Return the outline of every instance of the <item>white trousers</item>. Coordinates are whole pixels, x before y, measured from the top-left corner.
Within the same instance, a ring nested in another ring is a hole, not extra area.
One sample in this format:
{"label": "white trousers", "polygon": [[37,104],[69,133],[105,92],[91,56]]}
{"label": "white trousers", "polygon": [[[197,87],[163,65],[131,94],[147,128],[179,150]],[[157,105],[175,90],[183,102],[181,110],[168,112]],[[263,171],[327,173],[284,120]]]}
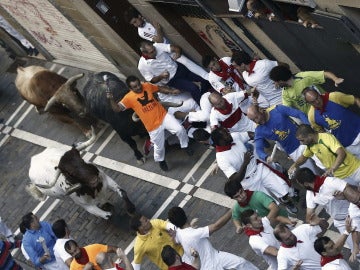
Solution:
{"label": "white trousers", "polygon": [[360,134],[358,134],[358,135],[352,143],[352,144],[346,147],[346,151],[347,150],[357,157],[358,158],[360,159]]}
{"label": "white trousers", "polygon": [[203,79],[208,80],[208,72],[204,69],[185,56],[183,55],[180,56],[180,57],[175,60],[188,68],[191,72],[196,74],[203,78]]}
{"label": "white trousers", "polygon": [[246,189],[254,191],[261,191],[272,197],[281,198],[289,193],[289,185],[280,177],[263,164],[259,163],[255,172],[250,176],[241,181],[242,186]]}
{"label": "white trousers", "polygon": [[149,133],[151,142],[154,144],[154,160],[157,162],[163,161],[165,158],[165,130],[168,130],[171,134],[175,134],[178,138],[180,143],[181,148],[186,148],[188,145],[188,141],[189,139],[186,132],[184,128],[177,120],[174,116],[167,113],[161,125],[156,129],[150,132]]}
{"label": "white trousers", "polygon": [[215,258],[212,258],[213,264],[207,263],[201,263],[201,267],[200,270],[221,270],[226,269],[247,270],[258,270],[258,268],[248,261],[243,258],[227,252],[220,251],[216,254]]}

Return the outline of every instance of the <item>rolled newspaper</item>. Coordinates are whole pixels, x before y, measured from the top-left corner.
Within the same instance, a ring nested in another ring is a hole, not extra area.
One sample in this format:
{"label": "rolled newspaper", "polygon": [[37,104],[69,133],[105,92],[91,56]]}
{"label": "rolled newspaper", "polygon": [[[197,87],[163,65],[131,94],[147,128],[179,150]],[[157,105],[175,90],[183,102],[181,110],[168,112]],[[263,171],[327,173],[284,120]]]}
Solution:
{"label": "rolled newspaper", "polygon": [[43,249],[45,253],[50,255],[50,252],[46,244],[44,236],[43,238],[41,235],[37,241],[38,242],[41,244]]}

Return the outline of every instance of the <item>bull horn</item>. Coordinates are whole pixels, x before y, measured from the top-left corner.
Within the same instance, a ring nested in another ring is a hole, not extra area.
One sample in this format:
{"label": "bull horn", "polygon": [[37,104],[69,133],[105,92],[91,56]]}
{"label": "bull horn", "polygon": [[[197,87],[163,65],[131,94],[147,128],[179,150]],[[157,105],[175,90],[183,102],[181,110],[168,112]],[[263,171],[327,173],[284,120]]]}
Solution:
{"label": "bull horn", "polygon": [[50,108],[55,104],[57,100],[56,96],[52,96],[48,101],[44,109],[42,110],[45,112],[47,112],[49,109]]}
{"label": "bull horn", "polygon": [[78,183],[74,185],[73,185],[64,192],[66,192],[65,195],[68,195],[74,192],[82,187],[83,186],[79,183]]}
{"label": "bull horn", "polygon": [[80,73],[82,74],[78,74],[73,76],[69,78],[65,84],[66,85],[70,85],[68,86],[72,85],[73,82],[83,77],[84,75],[84,73]]}
{"label": "bull horn", "polygon": [[79,151],[83,150],[84,149],[95,142],[96,138],[96,135],[95,130],[93,126],[91,126],[91,136],[88,140],[84,142],[80,142],[76,144],[74,144],[74,147]]}
{"label": "bull horn", "polygon": [[167,102],[159,102],[161,103],[163,107],[167,108],[172,107],[179,107],[183,105],[183,100],[181,103]]}
{"label": "bull horn", "polygon": [[140,119],[136,113],[134,112],[132,115],[132,119],[134,122],[138,122]]}
{"label": "bull horn", "polygon": [[52,188],[56,183],[61,173],[60,169],[58,168],[57,167],[54,178],[50,183],[45,185],[41,184],[35,184],[36,186],[41,188],[48,189]]}

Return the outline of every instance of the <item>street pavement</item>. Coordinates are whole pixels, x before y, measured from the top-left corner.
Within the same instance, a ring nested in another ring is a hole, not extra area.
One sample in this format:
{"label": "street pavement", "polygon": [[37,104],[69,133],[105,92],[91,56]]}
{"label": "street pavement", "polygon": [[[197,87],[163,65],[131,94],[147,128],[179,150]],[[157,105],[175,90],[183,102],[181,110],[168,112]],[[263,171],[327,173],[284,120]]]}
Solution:
{"label": "street pavement", "polygon": [[[24,189],[29,182],[28,173],[31,157],[49,147],[69,149],[72,143],[87,140],[77,128],[60,122],[46,114],[39,115],[33,106],[24,101],[18,93],[14,84],[17,65],[42,65],[66,77],[85,72],[85,77],[76,82],[80,90],[86,83],[89,71],[45,61],[39,58],[22,58],[15,61],[9,58],[5,51],[0,48],[0,59],[3,64],[0,70],[0,118],[4,119],[0,126],[0,172],[2,176],[0,190],[0,216],[13,230],[18,232],[18,226],[23,215],[30,212],[51,223],[60,218],[65,219],[71,230],[72,237],[82,245],[101,243],[118,246],[125,249],[131,260],[133,256],[132,250],[135,234],[129,228],[129,218],[125,212],[123,202],[114,194],[109,194],[109,200],[115,207],[114,215],[109,221],[95,217],[76,205],[70,200],[57,200],[49,198],[42,202],[36,201]],[[138,165],[129,147],[122,142],[117,134],[105,123],[101,123],[96,129],[98,136],[96,142],[85,150],[82,155],[86,161],[93,162],[125,189],[139,212],[150,218],[159,218],[166,219],[167,210],[174,206],[182,206],[190,218],[198,217],[200,226],[211,224],[235,203],[224,195],[223,188],[226,179],[222,172],[212,175],[215,165],[215,152],[204,146],[192,143],[195,153],[192,157],[188,157],[178,146],[167,146],[166,158],[170,171],[164,173],[153,160],[151,153],[144,165]],[[230,222],[210,238],[215,248],[242,256],[262,269],[267,269],[265,262],[250,249],[246,235],[236,235],[234,225]],[[304,219],[305,212],[304,193],[302,190],[298,205],[299,211],[297,218]],[[15,258],[29,268],[20,252],[15,252]],[[277,158],[289,167],[289,162],[283,154],[278,153]],[[157,269],[150,262],[146,261],[142,269]],[[332,237],[338,237],[332,226],[327,234]],[[145,139],[136,138],[140,150]],[[349,257],[349,250],[344,249],[345,258]],[[358,269],[358,264],[353,264],[354,269]]]}

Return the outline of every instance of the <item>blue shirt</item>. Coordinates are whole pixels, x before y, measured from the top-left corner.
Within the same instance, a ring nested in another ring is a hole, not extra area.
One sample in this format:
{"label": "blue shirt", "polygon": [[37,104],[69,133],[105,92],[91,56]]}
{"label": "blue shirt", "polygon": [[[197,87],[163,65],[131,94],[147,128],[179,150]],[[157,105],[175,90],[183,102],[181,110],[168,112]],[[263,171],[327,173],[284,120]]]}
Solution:
{"label": "blue shirt", "polygon": [[268,139],[279,142],[280,144],[288,155],[295,151],[299,146],[300,144],[295,135],[296,134],[297,126],[290,116],[300,119],[304,124],[309,124],[307,116],[302,111],[282,105],[279,105],[268,108],[267,111],[269,114],[269,120],[265,123],[256,127],[255,132],[255,144],[256,152],[260,159],[266,161],[267,155],[264,150],[267,144],[266,139]]}
{"label": "blue shirt", "polygon": [[44,265],[40,262],[40,259],[45,253],[41,244],[37,240],[42,236],[45,240],[47,246],[50,252],[51,257],[47,260],[45,264],[47,263],[54,262],[55,258],[53,248],[57,239],[55,235],[52,230],[50,223],[42,221],[40,222],[40,226],[39,230],[26,230],[25,234],[24,234],[22,243],[31,260],[36,267],[40,267]]}

